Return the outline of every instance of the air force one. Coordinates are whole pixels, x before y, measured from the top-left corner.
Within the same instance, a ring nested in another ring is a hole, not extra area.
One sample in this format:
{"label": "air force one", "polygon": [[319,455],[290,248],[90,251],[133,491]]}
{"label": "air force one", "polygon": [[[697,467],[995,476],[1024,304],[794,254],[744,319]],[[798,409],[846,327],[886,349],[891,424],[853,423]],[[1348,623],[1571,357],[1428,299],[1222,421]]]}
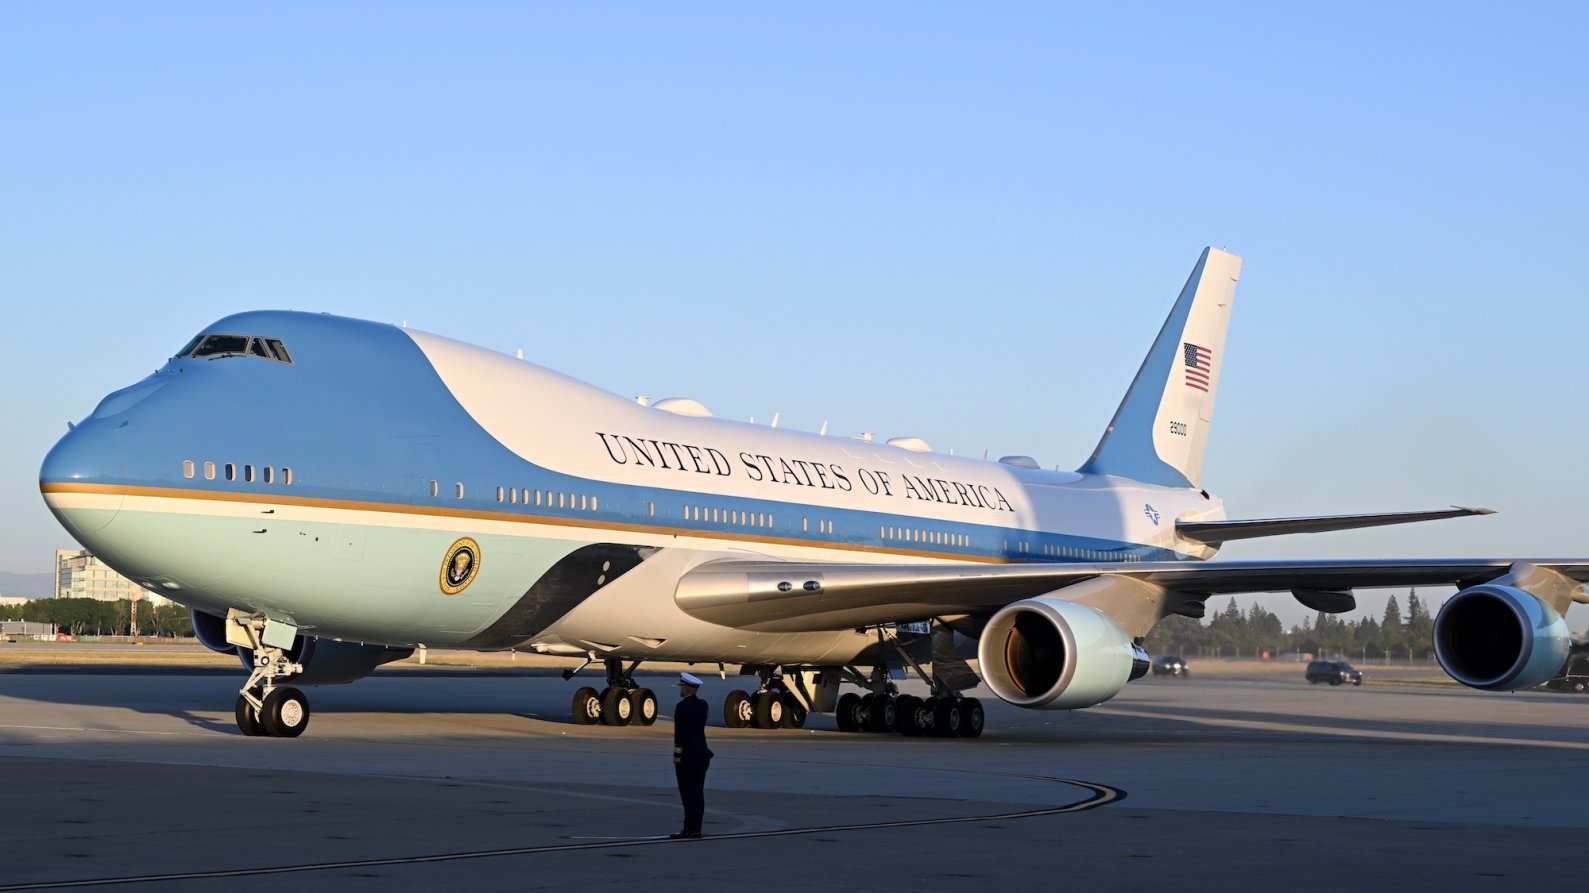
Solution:
{"label": "air force one", "polygon": [[[1589,560],[1522,559],[1206,562],[1222,543],[1242,538],[1356,528],[1483,513],[1484,509],[1234,520],[1200,482],[1240,258],[1205,249],[1092,456],[1074,472],[1045,470],[1027,456],[983,461],[932,452],[921,440],[826,436],[718,419],[693,400],[630,401],[517,358],[403,327],[320,314],[264,311],[229,316],[204,329],[152,376],[108,396],[48,453],[39,476],[45,502],[74,537],[116,570],[191,609],[196,633],[209,648],[238,654],[249,673],[234,706],[242,733],[292,738],[306,729],[311,707],[298,686],[349,682],[423,647],[526,651],[600,662],[606,686],[579,688],[572,698],[576,723],[653,723],[658,699],[634,677],[645,661],[732,665],[748,682],[725,698],[724,721],[732,727],[802,726],[809,712],[834,712],[840,730],[975,737],[983,731],[983,706],[965,693],[980,682],[1005,702],[1032,709],[1076,709],[1105,702],[1148,670],[1143,638],[1166,615],[1201,616],[1211,595],[1285,591],[1317,611],[1351,610],[1355,588],[1450,584],[1459,588],[1436,616],[1436,658],[1459,683],[1485,690],[1527,690],[1554,676],[1569,655],[1566,609],[1584,596]],[[903,671],[921,676],[932,696],[901,695],[894,679]]]}

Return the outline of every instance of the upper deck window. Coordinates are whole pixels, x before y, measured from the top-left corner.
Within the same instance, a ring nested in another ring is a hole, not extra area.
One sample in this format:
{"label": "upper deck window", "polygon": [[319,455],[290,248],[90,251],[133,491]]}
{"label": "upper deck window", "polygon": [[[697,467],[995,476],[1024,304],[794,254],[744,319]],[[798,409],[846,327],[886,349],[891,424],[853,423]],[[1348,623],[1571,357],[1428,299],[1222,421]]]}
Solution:
{"label": "upper deck window", "polygon": [[281,340],[234,334],[208,334],[195,337],[177,356],[209,359],[238,356],[252,356],[285,363],[293,362],[288,352]]}

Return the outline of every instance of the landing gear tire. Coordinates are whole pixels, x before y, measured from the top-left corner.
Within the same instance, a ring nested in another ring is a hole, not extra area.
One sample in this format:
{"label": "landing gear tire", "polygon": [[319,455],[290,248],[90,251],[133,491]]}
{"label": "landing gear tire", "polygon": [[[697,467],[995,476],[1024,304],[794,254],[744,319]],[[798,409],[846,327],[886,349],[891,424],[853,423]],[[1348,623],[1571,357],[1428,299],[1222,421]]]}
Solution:
{"label": "landing gear tire", "polygon": [[272,689],[265,695],[260,712],[260,722],[266,732],[273,737],[296,738],[307,728],[311,713],[307,699],[299,689],[288,686],[281,686]]}
{"label": "landing gear tire", "polygon": [[867,730],[876,733],[888,733],[895,730],[897,718],[897,705],[895,700],[892,696],[885,694],[872,694],[865,699],[870,701],[867,722]]}
{"label": "landing gear tire", "polygon": [[246,736],[265,736],[267,733],[256,717],[253,706],[244,695],[239,694],[235,707],[235,713],[236,721],[240,731]]}
{"label": "landing gear tire", "polygon": [[842,695],[838,700],[835,713],[839,730],[843,732],[856,732],[861,730],[863,714],[862,709],[862,698],[853,692],[849,692]]}
{"label": "landing gear tire", "polygon": [[958,705],[958,712],[960,719],[960,726],[959,733],[960,737],[969,738],[979,737],[983,731],[984,721],[984,712],[979,700],[974,698],[964,698]]}
{"label": "landing gear tire", "polygon": [[1341,680],[1338,678],[1334,678],[1330,680],[1330,685],[1334,686],[1338,686],[1341,684]]}
{"label": "landing gear tire", "polygon": [[730,728],[744,728],[748,726],[754,717],[754,713],[749,694],[742,690],[733,690],[727,695],[724,705],[724,723]]}
{"label": "landing gear tire", "polygon": [[778,728],[782,725],[784,718],[784,705],[780,693],[772,691],[761,691],[754,696],[754,724],[756,728],[765,729],[773,729]]}
{"label": "landing gear tire", "polygon": [[654,724],[658,715],[658,703],[653,690],[641,688],[629,692],[629,699],[631,706],[632,720],[643,726],[649,726]]}
{"label": "landing gear tire", "polygon": [[783,714],[782,727],[787,728],[803,728],[807,718],[807,708],[792,694],[786,692],[781,695]]}
{"label": "landing gear tire", "polygon": [[899,696],[896,702],[896,718],[897,730],[903,735],[909,737],[920,737],[924,731],[920,712],[923,702],[918,698],[909,694]]}
{"label": "landing gear tire", "polygon": [[957,703],[951,698],[937,699],[934,709],[934,718],[933,731],[936,737],[956,737],[960,736],[961,714]]}
{"label": "landing gear tire", "polygon": [[574,694],[572,702],[572,713],[575,724],[588,725],[595,724],[601,720],[603,712],[601,696],[595,689],[590,687],[582,687]]}
{"label": "landing gear tire", "polygon": [[633,705],[627,690],[617,687],[609,687],[602,692],[601,699],[602,711],[601,718],[604,723],[613,726],[628,726],[633,717]]}

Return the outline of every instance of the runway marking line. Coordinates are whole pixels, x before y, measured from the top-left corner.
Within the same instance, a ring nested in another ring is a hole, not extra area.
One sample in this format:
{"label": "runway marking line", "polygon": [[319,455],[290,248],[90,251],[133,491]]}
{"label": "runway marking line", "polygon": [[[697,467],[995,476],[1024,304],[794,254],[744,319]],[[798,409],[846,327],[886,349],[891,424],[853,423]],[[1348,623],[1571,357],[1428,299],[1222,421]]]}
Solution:
{"label": "runway marking line", "polygon": [[498,857],[644,846],[705,843],[850,831],[858,831],[1031,818],[1084,812],[1126,799],[1126,791],[1101,784],[1077,780],[1010,773],[986,773],[1008,777],[1043,781],[1083,788],[1091,792],[1090,796],[1069,804],[1003,813],[926,819],[914,819],[721,834],[686,840],[676,840],[666,837],[642,837],[599,839],[595,842],[556,844],[413,856],[312,863],[295,865],[69,880],[0,885],[0,892],[88,887],[191,880],[265,876],[320,871],[458,861]]}
{"label": "runway marking line", "polygon": [[1109,714],[1144,719],[1176,718],[1187,722],[1215,727],[1264,731],[1300,733],[1348,738],[1356,738],[1506,746],[1517,746],[1573,750],[1589,750],[1589,743],[1543,739],[1530,739],[1428,732],[1415,732],[1347,726],[1330,726],[1322,723],[1298,722],[1290,723],[1266,720],[1204,717],[1191,718],[1154,711],[1135,710],[1112,707],[1107,709]]}
{"label": "runway marking line", "polygon": [[173,732],[150,730],[127,729],[118,727],[112,728],[60,727],[6,724],[0,724],[0,730],[59,731],[89,733],[106,733],[122,735],[185,736],[188,732]]}

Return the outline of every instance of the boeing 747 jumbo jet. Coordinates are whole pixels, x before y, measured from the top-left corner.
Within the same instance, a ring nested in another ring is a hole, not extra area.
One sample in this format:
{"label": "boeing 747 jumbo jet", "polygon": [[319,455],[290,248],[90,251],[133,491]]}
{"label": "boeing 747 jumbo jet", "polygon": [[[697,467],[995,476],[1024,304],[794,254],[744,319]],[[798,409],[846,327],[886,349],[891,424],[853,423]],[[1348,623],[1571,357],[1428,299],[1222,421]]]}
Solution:
{"label": "boeing 747 jumbo jet", "polygon": [[[298,686],[352,681],[419,648],[516,649],[601,663],[606,685],[573,693],[576,723],[653,723],[658,701],[634,676],[644,661],[729,665],[754,684],[726,696],[728,726],[802,726],[809,711],[834,712],[840,730],[975,737],[983,730],[983,707],[964,693],[981,681],[1002,700],[1029,709],[1076,709],[1105,702],[1148,669],[1142,639],[1169,614],[1199,617],[1213,594],[1287,591],[1309,608],[1337,613],[1354,607],[1353,588],[1450,584],[1459,588],[1435,620],[1436,657],[1455,680],[1482,690],[1526,690],[1552,677],[1568,657],[1567,607],[1584,596],[1589,560],[1460,559],[1456,560],[1206,562],[1224,542],[1251,537],[1345,529],[1482,513],[1479,509],[1233,521],[1200,481],[1240,258],[1205,249],[1093,455],[1074,472],[1048,471],[1022,455],[987,462],[932,452],[922,440],[824,436],[719,419],[694,400],[630,401],[530,363],[433,334],[331,315],[265,311],[229,316],[204,329],[152,376],[108,396],[49,452],[40,471],[43,498],[72,536],[122,574],[191,608],[195,631],[208,647],[238,654],[249,673],[234,708],[244,734],[295,737],[307,728],[311,707]],[[929,699],[898,693],[897,671],[915,672],[930,686]],[[975,642],[976,670],[963,658]]]}

